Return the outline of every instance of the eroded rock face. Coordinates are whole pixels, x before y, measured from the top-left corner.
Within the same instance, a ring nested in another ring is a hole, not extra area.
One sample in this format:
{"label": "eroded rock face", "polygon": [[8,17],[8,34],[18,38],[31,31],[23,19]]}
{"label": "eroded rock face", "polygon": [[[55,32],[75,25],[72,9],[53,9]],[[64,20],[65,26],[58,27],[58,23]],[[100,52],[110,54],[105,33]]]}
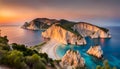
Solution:
{"label": "eroded rock face", "polygon": [[103,52],[100,46],[92,46],[88,49],[87,53],[94,56],[98,58],[102,58],[103,56]]}
{"label": "eroded rock face", "polygon": [[99,27],[88,23],[82,22],[79,23],[74,25],[73,29],[78,31],[83,37],[90,36],[92,38],[110,38],[112,36],[109,34],[109,30],[105,28]]}
{"label": "eroded rock face", "polygon": [[[21,27],[23,28],[33,30],[39,30],[44,29],[45,31],[46,32],[42,32],[42,36],[46,38],[55,39],[60,42],[64,44],[68,44],[69,43],[71,44],[82,45],[86,44],[85,37],[90,36],[92,38],[109,38],[112,36],[109,34],[109,30],[105,28],[90,24],[91,23],[81,22],[74,22],[62,19],[60,20],[53,19],[43,18],[37,18],[28,23],[27,22]],[[56,25],[58,24],[59,26]]]}
{"label": "eroded rock face", "polygon": [[29,22],[25,22],[25,24],[21,27],[23,28],[31,30],[37,30],[46,29],[52,25],[53,24],[57,22],[58,21],[54,19],[42,18],[37,18]]}
{"label": "eroded rock face", "polygon": [[81,56],[78,51],[68,50],[64,56],[63,57],[60,63],[63,68],[68,69],[68,68],[72,69],[76,69],[78,67],[84,67],[85,65],[85,61],[84,60]]}
{"label": "eroded rock face", "polygon": [[75,34],[60,27],[61,26],[52,25],[51,27],[46,30],[47,31],[42,32],[42,36],[45,38],[49,38],[54,39],[64,44],[69,44],[67,43],[80,45],[86,44],[86,42],[84,38],[76,35]]}

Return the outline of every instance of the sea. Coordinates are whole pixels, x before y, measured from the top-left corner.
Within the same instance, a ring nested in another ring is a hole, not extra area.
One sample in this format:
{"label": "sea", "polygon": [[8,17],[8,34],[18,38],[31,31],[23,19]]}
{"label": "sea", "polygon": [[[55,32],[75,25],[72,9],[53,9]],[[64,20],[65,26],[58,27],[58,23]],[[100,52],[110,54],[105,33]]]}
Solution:
{"label": "sea", "polygon": [[[120,69],[120,27],[118,26],[108,26],[110,27],[105,27],[109,29],[111,34],[112,38],[108,39],[92,39],[88,37],[85,38],[87,42],[87,43],[88,44],[79,46],[75,45],[60,45],[56,48],[56,52],[58,56],[62,58],[66,52],[67,50],[72,49],[72,50],[79,51],[79,52],[84,59],[85,60],[86,66],[87,67],[90,69],[95,69],[97,65],[102,65],[103,61],[104,60],[108,60],[109,62],[109,63],[112,67],[115,66],[119,69]],[[10,45],[12,43],[25,44],[27,46],[33,46],[38,44],[44,41],[41,35],[42,30],[37,31],[33,31],[20,28],[22,27],[20,26],[0,26],[1,34],[1,36],[7,36],[9,40]],[[100,45],[103,51],[103,58],[105,59],[101,60],[96,58],[92,56],[87,54],[86,51],[91,47],[89,46],[93,46],[96,45]]]}
{"label": "sea", "polygon": [[7,37],[9,40],[10,45],[12,43],[14,43],[23,44],[27,46],[32,46],[37,45],[42,42],[44,41],[42,37],[41,38],[41,34],[42,30],[36,31],[27,30],[22,28],[20,27],[22,26],[16,25],[7,25],[3,26],[0,26],[1,34],[1,36],[7,36]]}
{"label": "sea", "polygon": [[[80,51],[79,52],[84,59],[86,64],[86,67],[89,69],[95,69],[97,65],[99,65],[103,66],[103,62],[104,60],[108,60],[109,63],[111,67],[115,67],[114,66],[118,68],[116,69],[120,69],[120,27],[114,26],[116,27],[105,27],[109,29],[111,34],[112,38],[108,39],[110,38],[105,39],[101,38],[103,39],[97,38],[99,39],[92,39],[88,37],[85,38],[87,42],[87,43],[88,44],[79,46],[75,45],[61,45],[57,47],[56,52],[58,56],[62,58],[66,52],[67,50],[71,49],[76,51]],[[103,59],[98,59],[90,55],[89,55],[86,53],[88,49],[92,46],[96,46],[94,45],[100,45],[103,51]]]}

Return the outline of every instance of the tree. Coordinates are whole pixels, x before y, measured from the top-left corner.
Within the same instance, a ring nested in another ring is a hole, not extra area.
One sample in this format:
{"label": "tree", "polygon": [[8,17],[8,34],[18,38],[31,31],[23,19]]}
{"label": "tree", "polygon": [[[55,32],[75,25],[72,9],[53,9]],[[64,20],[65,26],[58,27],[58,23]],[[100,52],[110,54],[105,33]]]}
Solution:
{"label": "tree", "polygon": [[10,46],[2,43],[0,43],[0,48],[1,50],[5,50],[9,51],[10,50]]}
{"label": "tree", "polygon": [[99,65],[97,65],[96,69],[101,69],[101,66]]}
{"label": "tree", "polygon": [[41,56],[41,58],[45,58],[47,62],[49,62],[49,58],[47,54],[45,53],[39,53],[39,56]]}
{"label": "tree", "polygon": [[22,45],[14,43],[13,42],[12,46],[14,50],[18,50],[24,53],[22,54],[25,56],[29,56],[35,54],[35,51],[32,50],[26,47],[24,46],[26,45]]}
{"label": "tree", "polygon": [[27,67],[24,61],[22,60],[24,59],[23,54],[22,52],[15,50],[11,50],[13,51],[10,51],[6,54],[7,55],[2,58],[3,59],[2,62],[4,64],[6,64],[12,67],[14,67],[18,69],[26,68]]}
{"label": "tree", "polygon": [[103,65],[103,66],[98,65],[97,64],[96,69],[116,69],[116,67],[112,67],[114,68],[110,67],[110,66],[108,62],[108,60],[104,60]]}
{"label": "tree", "polygon": [[105,60],[104,63],[104,68],[107,69],[111,69],[109,65],[108,60]]}
{"label": "tree", "polygon": [[0,43],[4,44],[8,44],[9,39],[8,41],[7,36],[3,36],[5,37],[0,37]]}
{"label": "tree", "polygon": [[31,55],[33,56],[27,56],[26,58],[26,62],[29,67],[33,69],[46,69],[45,64],[41,61],[41,57],[39,55],[35,54]]}
{"label": "tree", "polygon": [[15,69],[29,69],[27,68],[32,69],[46,69],[45,64],[46,66],[49,62],[54,68],[54,64],[52,59],[48,57],[49,56],[45,53],[38,53],[38,51],[34,50],[31,49],[26,47],[25,45],[17,44],[15,43],[11,44],[12,46],[12,50],[10,50],[10,46],[8,43],[9,39],[8,41],[7,36],[3,37],[0,37],[0,64],[9,66]]}

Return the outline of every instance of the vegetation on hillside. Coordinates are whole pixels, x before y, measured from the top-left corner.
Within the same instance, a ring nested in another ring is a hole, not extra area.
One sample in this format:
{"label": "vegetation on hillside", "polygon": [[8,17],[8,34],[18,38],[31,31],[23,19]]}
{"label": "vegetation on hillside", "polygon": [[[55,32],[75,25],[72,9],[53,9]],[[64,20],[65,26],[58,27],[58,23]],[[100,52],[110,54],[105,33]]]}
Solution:
{"label": "vegetation on hillside", "polygon": [[73,22],[71,22],[63,19],[59,21],[61,23],[55,25],[58,26],[59,26],[66,30],[67,30],[73,33],[78,36],[82,37],[80,33],[79,35],[79,32],[77,30],[73,30],[72,27],[77,23]]}
{"label": "vegetation on hillside", "polygon": [[96,69],[116,69],[118,68],[114,67],[113,68],[109,65],[108,60],[104,60],[103,65],[104,66],[97,65]]}
{"label": "vegetation on hillside", "polygon": [[[15,44],[17,43],[8,44],[9,39],[8,41],[7,36],[3,36],[5,37],[0,37],[0,65],[4,65],[14,69],[47,69],[47,67],[52,67],[52,69],[56,69],[55,67],[55,63],[58,67],[59,65],[60,60],[52,60],[51,57],[50,59],[46,53],[37,53],[39,52],[33,49],[29,48],[28,49],[25,45]],[[115,67],[112,68],[109,64],[107,60],[105,60],[103,64],[103,66],[98,65],[96,68],[97,69],[118,69]],[[88,67],[83,67],[85,68],[81,68],[79,69],[84,69]],[[45,44],[43,43],[41,44],[39,45],[41,45]],[[39,47],[38,45],[37,47]]]}
{"label": "vegetation on hillside", "polygon": [[0,37],[0,65],[4,65],[10,67],[10,68],[19,69],[46,69],[47,66],[53,67],[54,69],[54,64],[52,59],[48,57],[49,56],[45,53],[39,53],[35,50],[33,50],[29,48],[28,49],[25,45],[15,44],[17,43],[9,44],[8,45],[8,40],[6,36],[4,37]]}

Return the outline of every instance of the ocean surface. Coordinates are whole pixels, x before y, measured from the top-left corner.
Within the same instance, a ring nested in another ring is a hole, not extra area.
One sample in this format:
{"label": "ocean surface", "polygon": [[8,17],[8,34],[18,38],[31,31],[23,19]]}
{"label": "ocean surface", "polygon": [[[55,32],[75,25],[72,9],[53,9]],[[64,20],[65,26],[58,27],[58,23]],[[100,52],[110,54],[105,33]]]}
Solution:
{"label": "ocean surface", "polygon": [[[87,43],[88,44],[83,46],[67,45],[61,45],[57,47],[56,52],[58,56],[62,58],[64,54],[65,54],[67,50],[71,49],[74,50],[78,50],[80,53],[82,57],[84,57],[86,64],[86,66],[90,68],[91,69],[95,69],[96,65],[102,65],[102,61],[97,59],[92,56],[88,55],[86,52],[90,47],[91,46],[95,46],[93,45],[99,44],[102,48],[104,55],[104,59],[107,59],[108,60],[110,65],[115,66],[120,69],[120,27],[106,27],[109,29],[112,36],[112,38],[110,39],[91,39],[88,37],[86,37]],[[42,42],[43,40],[41,36],[41,32],[43,31],[36,31],[26,30],[19,27],[21,26],[2,26],[1,28],[0,26],[1,31],[1,35],[3,36],[7,35],[9,40],[9,43],[15,43],[24,44],[28,46],[33,46],[38,44]]]}
{"label": "ocean surface", "polygon": [[28,46],[33,46],[38,44],[42,42],[43,40],[41,36],[41,32],[43,31],[34,31],[23,29],[22,30],[21,26],[2,26],[0,27],[1,33],[2,36],[6,36],[6,34],[9,40],[9,43],[13,43],[24,44]]}
{"label": "ocean surface", "polygon": [[91,69],[95,69],[96,65],[102,65],[102,62],[104,61],[95,58],[95,57],[89,55],[85,52],[91,47],[89,46],[93,46],[97,44],[100,45],[103,51],[104,60],[106,59],[108,60],[110,65],[113,66],[115,66],[119,69],[120,69],[120,27],[106,27],[109,29],[112,36],[112,38],[110,39],[91,39],[88,37],[86,37],[87,43],[88,44],[83,46],[69,45],[61,45],[57,47],[56,51],[58,56],[62,58],[63,56],[66,52],[66,51],[70,49],[79,51],[79,52],[84,59],[87,67]]}

